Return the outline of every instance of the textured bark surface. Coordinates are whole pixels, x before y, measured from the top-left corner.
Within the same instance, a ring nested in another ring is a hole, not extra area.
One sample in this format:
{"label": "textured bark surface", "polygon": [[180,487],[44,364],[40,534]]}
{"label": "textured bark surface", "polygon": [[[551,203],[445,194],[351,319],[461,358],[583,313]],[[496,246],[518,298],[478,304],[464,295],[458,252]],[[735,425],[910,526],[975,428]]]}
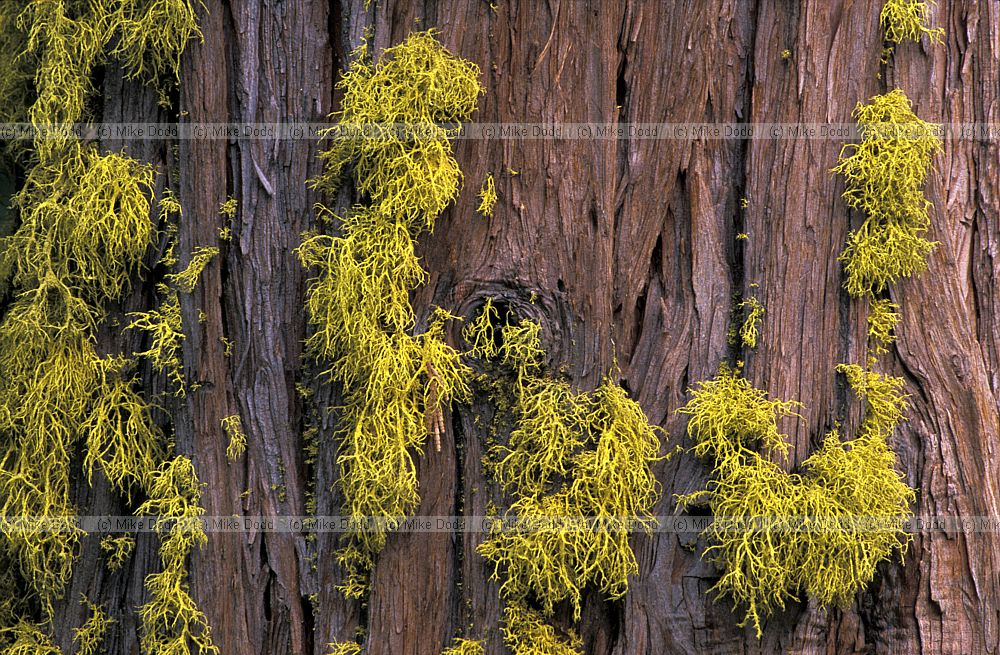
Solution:
{"label": "textured bark surface", "polygon": [[[844,294],[838,256],[850,228],[860,222],[841,202],[842,183],[830,174],[842,142],[789,140],[458,141],[455,148],[467,187],[419,248],[431,280],[413,299],[424,320],[432,303],[471,318],[487,296],[501,299],[517,316],[540,320],[551,365],[564,368],[576,386],[590,391],[617,361],[621,381],[673,444],[683,443],[684,421],[676,413],[690,384],[713,375],[727,354],[747,360],[747,377],[776,396],[804,402],[803,420],[784,423],[797,465],[837,421],[850,433],[861,411],[834,374],[836,363],[865,361],[865,306]],[[932,122],[1000,122],[1000,6],[989,0],[954,0],[935,7],[932,21],[947,31],[944,46],[901,45],[889,65],[881,65],[880,0],[728,0],[496,2],[376,0],[368,10],[360,0],[207,0],[202,22],[205,42],[190,45],[183,62],[178,106],[192,122],[318,121],[335,108],[337,73],[368,27],[376,53],[417,29],[437,27],[444,46],[481,66],[487,91],[476,120],[492,122],[848,122],[856,102],[897,86],[906,90],[921,117]],[[208,515],[302,514],[315,477],[318,513],[337,514],[335,415],[321,413],[320,452],[314,468],[304,463],[303,421],[309,409],[294,391],[315,373],[299,359],[306,326],[302,308],[305,276],[291,252],[314,221],[315,194],[304,183],[318,171],[317,145],[303,140],[182,141],[175,156],[160,143],[109,143],[157,164],[184,204],[180,245],[182,263],[195,246],[216,244],[220,204],[231,194],[239,203],[232,235],[191,296],[183,296],[186,375],[202,385],[171,409],[179,451],[191,454],[203,482]],[[918,490],[917,515],[1000,516],[1000,152],[996,141],[947,141],[928,184],[936,249],[926,274],[892,287],[903,316],[897,343],[878,366],[906,379],[914,409],[894,440],[908,482]],[[889,561],[849,609],[826,611],[805,600],[768,621],[762,640],[737,625],[729,605],[705,594],[718,575],[681,536],[667,533],[634,539],[641,570],[623,602],[588,597],[581,626],[587,654],[734,653],[987,653],[1000,651],[1000,541],[992,534],[918,534],[901,565]],[[320,535],[314,547],[297,535],[264,533],[215,535],[192,562],[192,587],[223,653],[325,653],[326,643],[365,629],[370,655],[436,655],[457,635],[486,639],[490,655],[503,653],[497,584],[475,551],[482,534],[394,534],[378,562],[366,608],[336,593],[335,535]],[[480,514],[500,496],[481,468],[491,408],[483,395],[469,407],[456,407],[441,450],[420,457],[421,515]],[[143,600],[142,576],[158,567],[155,539],[146,539],[124,570],[110,575],[98,564],[97,544],[88,539],[57,624],[80,625],[79,592],[109,604],[115,619],[108,652],[137,653],[134,610]],[[104,85],[104,119],[146,121],[158,117],[155,95],[107,70]],[[753,292],[767,309],[757,350],[734,353],[726,342],[734,296]],[[676,514],[672,496],[704,485],[705,467],[684,453],[656,469],[664,491],[658,514]],[[227,462],[220,418],[241,414],[249,449],[237,463]],[[120,502],[102,484],[80,485],[79,506],[123,514]],[[478,216],[476,192],[489,171],[496,176],[499,203],[491,220]],[[151,304],[152,288],[141,288],[126,302],[125,310]],[[319,405],[336,401],[336,390],[315,384]],[[226,358],[222,336],[236,345]]]}

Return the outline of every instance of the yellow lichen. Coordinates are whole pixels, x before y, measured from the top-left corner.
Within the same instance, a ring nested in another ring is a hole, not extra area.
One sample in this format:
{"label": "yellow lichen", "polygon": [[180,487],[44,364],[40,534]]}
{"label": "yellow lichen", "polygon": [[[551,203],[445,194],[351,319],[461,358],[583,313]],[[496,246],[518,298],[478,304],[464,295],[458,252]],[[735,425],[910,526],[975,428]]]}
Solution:
{"label": "yellow lichen", "polygon": [[159,220],[164,227],[167,235],[166,246],[158,263],[172,268],[177,262],[176,252],[178,224],[170,218],[175,215],[179,217],[182,213],[182,206],[171,189],[167,188],[163,192],[158,204],[160,209]]}
{"label": "yellow lichen", "polygon": [[221,215],[228,220],[234,219],[237,211],[237,200],[235,197],[229,196],[225,202],[220,206],[219,210]]}
{"label": "yellow lichen", "polygon": [[503,364],[515,369],[519,388],[523,388],[540,370],[544,362],[544,352],[540,346],[540,333],[541,327],[539,323],[523,319],[519,324],[505,325],[502,329],[502,343],[500,348],[501,360]]}
{"label": "yellow lichen", "polygon": [[163,570],[148,576],[145,582],[150,599],[138,609],[143,629],[139,640],[143,651],[149,655],[188,655],[194,651],[203,655],[219,652],[211,640],[211,631],[204,615],[191,598],[188,587],[186,562],[193,548],[203,546],[207,540],[199,517],[205,512],[200,505],[201,487],[190,459],[183,456],[177,456],[149,474],[148,493],[150,498],[138,508],[137,513],[158,516],[154,527],[161,538],[160,553]]}
{"label": "yellow lichen", "polygon": [[115,621],[108,616],[102,607],[91,602],[84,596],[81,602],[90,609],[91,615],[82,626],[74,630],[74,641],[79,644],[77,651],[78,655],[97,655],[99,649],[105,638],[108,629]]}
{"label": "yellow lichen", "polygon": [[100,540],[100,547],[105,552],[106,562],[109,570],[114,571],[118,570],[131,555],[135,545],[135,539],[129,535],[125,535],[118,537],[113,537],[109,535]]}
{"label": "yellow lichen", "polygon": [[714,523],[701,534],[711,543],[704,553],[723,573],[711,590],[729,598],[746,614],[741,626],[751,621],[759,637],[762,633],[761,621],[804,592],[824,605],[849,605],[857,590],[873,579],[877,564],[908,543],[903,527],[915,495],[895,469],[896,457],[885,441],[901,419],[906,399],[899,392],[901,381],[852,366],[840,366],[852,387],[869,402],[866,418],[856,438],[844,443],[835,430],[826,436],[822,446],[804,462],[802,473],[788,473],[770,459],[753,449],[759,443],[771,451],[784,451],[783,439],[777,431],[777,418],[793,412],[794,404],[769,399],[735,372],[725,367],[715,379],[700,383],[682,412],[691,416],[688,431],[695,444],[694,452],[714,466],[708,489],[679,498],[682,505],[707,503],[713,513]]}
{"label": "yellow lichen", "polygon": [[492,173],[487,175],[479,194],[481,201],[477,211],[483,215],[488,217],[492,217],[495,205],[497,201],[497,197],[494,179]]}
{"label": "yellow lichen", "polygon": [[[330,147],[320,155],[326,165],[313,186],[332,193],[340,185],[342,174],[350,164],[357,190],[367,199],[367,206],[357,206],[340,218],[339,237],[308,233],[297,251],[302,263],[318,273],[308,282],[307,309],[314,331],[306,343],[309,354],[330,364],[325,374],[345,387],[342,442],[338,459],[345,515],[382,522],[376,529],[356,530],[337,557],[346,572],[341,590],[350,597],[363,594],[365,573],[385,542],[387,532],[416,507],[419,499],[414,458],[430,433],[439,449],[447,403],[467,396],[467,371],[456,350],[443,341],[446,312],[436,311],[424,333],[414,334],[416,318],[408,297],[427,277],[415,253],[415,238],[432,227],[436,218],[457,194],[462,177],[451,151],[450,132],[438,124],[468,119],[481,91],[478,67],[447,52],[430,31],[410,35],[402,44],[386,50],[377,64],[368,63],[364,48],[359,50],[338,86],[345,92],[340,111],[330,117],[337,121]],[[320,215],[332,216],[324,207]]]}
{"label": "yellow lichen", "polygon": [[557,635],[555,629],[546,622],[541,614],[518,603],[513,603],[504,609],[505,620],[501,630],[506,645],[510,648],[513,655],[582,655],[582,641],[574,631],[564,635]]}
{"label": "yellow lichen", "polygon": [[[592,395],[574,392],[567,383],[542,376],[541,363],[545,352],[540,348],[538,323],[524,321],[504,328],[505,363],[516,376],[518,422],[507,445],[495,448],[497,478],[514,499],[506,514],[510,529],[497,529],[476,549],[493,567],[494,576],[501,578],[501,593],[515,617],[508,622],[507,643],[517,653],[552,631],[540,623],[543,616],[551,616],[557,604],[568,600],[578,621],[584,589],[591,585],[613,600],[627,593],[629,577],[639,572],[628,536],[637,528],[650,529],[654,523],[651,511],[660,494],[650,466],[660,458],[657,429],[649,424],[640,407],[618,386],[606,379]],[[525,609],[530,599],[542,606],[539,616]],[[569,647],[553,641],[551,648]]]}
{"label": "yellow lichen", "polygon": [[[119,299],[143,261],[155,231],[150,216],[153,175],[151,166],[117,153],[101,153],[96,144],[81,142],[68,126],[85,120],[93,70],[118,56],[127,74],[156,78],[162,72],[175,73],[184,43],[198,32],[189,0],[96,0],[85,2],[26,0],[12,14],[13,3],[6,3],[0,13],[5,43],[16,43],[21,52],[4,52],[35,72],[32,92],[12,96],[32,103],[12,110],[27,117],[38,132],[26,161],[31,165],[13,203],[21,218],[18,230],[0,241],[0,292],[13,287],[15,298],[0,322],[0,431],[5,437],[0,459],[0,496],[5,517],[31,517],[35,520],[4,522],[2,552],[17,561],[25,592],[48,620],[71,574],[80,536],[69,500],[70,459],[80,441],[86,442],[84,467],[89,479],[97,469],[126,497],[137,484],[152,498],[157,490],[149,487],[165,441],[150,417],[151,406],[131,388],[130,356],[99,357],[94,348],[96,330],[105,320],[105,304]],[[4,633],[14,635],[8,653],[58,652],[32,624],[6,617]],[[167,193],[161,202],[161,215],[166,216],[180,208]],[[97,643],[89,637],[80,649],[93,649]],[[168,615],[162,623],[175,627],[177,617]],[[24,36],[11,38],[12,23]]]}
{"label": "yellow lichen", "polygon": [[[6,2],[0,4],[0,83],[0,97],[5,101],[0,107],[0,123],[23,123],[28,121],[28,110],[35,101],[34,80],[38,63],[36,58],[26,52],[27,36],[17,25],[17,17],[23,8],[16,3]],[[20,150],[24,144],[11,142],[6,147],[15,146]]]}
{"label": "yellow lichen", "polygon": [[218,233],[220,241],[230,241],[232,237],[232,224],[237,212],[238,203],[235,197],[230,196],[220,207],[219,211],[222,217],[226,219],[226,223],[218,229]]}
{"label": "yellow lichen", "polygon": [[890,43],[897,44],[907,41],[911,41],[919,43],[923,35],[927,35],[931,43],[943,43],[945,33],[943,28],[928,28],[930,6],[933,2],[917,0],[886,0],[880,15],[880,24],[885,34],[885,40]]}
{"label": "yellow lichen", "polygon": [[866,369],[856,364],[839,364],[837,370],[845,375],[849,385],[859,398],[866,399],[866,408],[865,421],[861,428],[863,432],[873,432],[886,439],[904,418],[904,413],[909,406],[908,396],[902,393],[903,378],[886,376],[874,371]]}
{"label": "yellow lichen", "polygon": [[915,115],[904,92],[897,89],[884,95],[873,97],[868,105],[859,104],[853,113],[862,130],[862,142],[845,146],[834,172],[844,175],[846,186],[843,196],[847,205],[864,213],[865,219],[861,227],[850,234],[847,247],[838,259],[844,263],[847,276],[845,287],[853,296],[872,295],[882,292],[887,285],[926,269],[926,258],[936,245],[923,237],[930,226],[929,211],[932,205],[925,197],[923,190],[933,157],[942,147],[934,125],[924,122]]}
{"label": "yellow lichen", "polygon": [[242,455],[246,448],[246,444],[247,438],[242,426],[241,416],[237,415],[230,415],[221,419],[221,425],[229,440],[226,452],[227,457],[230,461],[234,461]]}
{"label": "yellow lichen", "polygon": [[167,275],[167,279],[173,282],[177,289],[186,293],[192,293],[197,284],[200,276],[208,264],[219,252],[218,247],[210,247],[200,246],[195,248],[187,266],[181,271],[177,273]]}
{"label": "yellow lichen", "polygon": [[745,317],[739,331],[740,338],[743,345],[750,348],[756,348],[757,342],[759,325],[762,320],[765,311],[764,306],[760,303],[756,297],[752,296],[746,300],[741,302],[737,307],[741,310],[745,308]]}
{"label": "yellow lichen", "polygon": [[133,319],[126,329],[142,329],[151,336],[150,349],[136,353],[137,356],[148,357],[154,369],[167,375],[168,379],[176,385],[177,395],[185,395],[185,381],[181,356],[182,343],[185,338],[179,300],[176,292],[161,284],[160,289],[161,304],[159,309],[142,312],[136,312],[129,314]]}
{"label": "yellow lichen", "polygon": [[338,85],[344,92],[341,110],[332,116],[339,123],[330,132],[335,138],[330,148],[321,155],[327,166],[315,183],[322,189],[335,189],[346,166],[353,163],[355,187],[370,199],[374,210],[419,229],[431,229],[435,217],[455,198],[461,181],[461,173],[452,155],[449,130],[438,125],[467,120],[475,110],[478,97],[483,91],[476,65],[453,55],[443,48],[431,31],[412,33],[403,43],[386,50],[377,64],[368,63],[366,47],[360,48]]}
{"label": "yellow lichen", "polygon": [[485,651],[482,640],[456,639],[454,645],[441,652],[441,655],[485,655]]}
{"label": "yellow lichen", "polygon": [[500,353],[495,326],[499,323],[499,315],[491,297],[487,298],[484,303],[481,310],[472,321],[463,328],[462,334],[464,339],[470,345],[469,356],[478,357],[489,360],[497,357]]}
{"label": "yellow lichen", "polygon": [[54,644],[49,636],[38,625],[22,620],[12,626],[6,626],[0,627],[0,634],[9,641],[3,651],[3,655],[62,655],[62,651]]}
{"label": "yellow lichen", "polygon": [[111,485],[129,497],[133,486],[142,484],[145,477],[163,457],[161,436],[150,415],[152,407],[132,388],[132,380],[121,377],[115,370],[106,375],[90,413],[81,428],[86,436],[86,449],[84,465],[90,482],[95,467],[99,467]]}
{"label": "yellow lichen", "polygon": [[330,649],[326,655],[361,655],[363,652],[362,646],[355,642],[333,642],[326,645]]}
{"label": "yellow lichen", "polygon": [[498,466],[499,479],[506,489],[518,491],[525,495],[532,495],[548,490],[551,483],[568,475],[573,464],[573,455],[584,446],[586,436],[581,428],[592,409],[588,398],[573,391],[568,383],[544,378],[533,378],[527,381],[520,398],[518,410],[520,414],[516,428],[511,434],[508,446],[502,450],[504,455]]}
{"label": "yellow lichen", "polygon": [[872,348],[877,353],[885,353],[889,345],[894,342],[896,338],[894,331],[899,319],[898,305],[887,299],[878,299],[871,302],[867,319],[868,335],[872,342]]}
{"label": "yellow lichen", "polygon": [[[130,77],[140,77],[156,86],[160,87],[164,74],[176,82],[180,65],[180,57],[187,43],[193,39],[203,40],[197,21],[196,7],[205,5],[199,0],[129,0],[120,3],[119,15],[107,23],[105,29],[111,29],[116,24],[121,36],[109,53],[120,60]],[[161,91],[160,105],[167,105],[165,94]]]}

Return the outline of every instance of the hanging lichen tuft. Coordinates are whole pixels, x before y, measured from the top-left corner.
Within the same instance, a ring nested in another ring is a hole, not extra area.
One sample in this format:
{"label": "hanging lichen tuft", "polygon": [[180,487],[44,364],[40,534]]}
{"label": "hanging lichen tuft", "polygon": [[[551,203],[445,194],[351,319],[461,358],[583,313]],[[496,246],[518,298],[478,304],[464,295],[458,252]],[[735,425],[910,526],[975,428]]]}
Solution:
{"label": "hanging lichen tuft", "polygon": [[508,605],[504,611],[504,624],[501,630],[505,644],[509,647],[513,655],[579,655],[582,651],[582,641],[576,633],[558,634],[554,628],[546,622],[542,614],[516,602]]}
{"label": "hanging lichen tuft", "polygon": [[919,43],[923,35],[927,35],[931,43],[943,43],[944,32],[943,28],[928,28],[930,5],[934,3],[918,0],[887,0],[880,14],[880,23],[885,35],[885,40],[891,44],[898,44],[908,41]]}
{"label": "hanging lichen tuft", "polygon": [[862,130],[862,142],[845,146],[834,172],[844,175],[846,186],[843,196],[848,206],[863,213],[866,217],[861,227],[850,234],[847,247],[839,258],[844,264],[847,276],[845,287],[852,296],[874,295],[883,291],[890,284],[926,270],[926,258],[936,245],[924,238],[930,224],[929,211],[932,205],[924,196],[924,186],[934,155],[942,150],[935,126],[919,119],[914,113],[904,92],[898,89],[884,95],[873,97],[868,105],[859,104],[853,113]]}
{"label": "hanging lichen tuft", "polygon": [[[87,480],[99,469],[114,488],[127,497],[139,487],[148,497],[158,493],[156,473],[171,448],[151,418],[152,405],[133,389],[134,354],[101,356],[95,349],[95,331],[107,321],[104,307],[127,291],[156,233],[150,217],[153,168],[122,153],[102,153],[95,143],[82,143],[68,127],[85,119],[93,69],[121,56],[126,73],[158,81],[165,72],[175,79],[181,50],[190,38],[200,36],[190,0],[31,0],[18,4],[5,2],[0,17],[4,43],[15,45],[20,51],[4,50],[14,63],[0,87],[9,117],[26,117],[38,131],[30,147],[19,155],[29,166],[23,186],[13,200],[20,221],[16,232],[0,239],[0,293],[13,292],[14,299],[0,322],[0,512],[9,517],[31,517],[31,521],[4,521],[1,551],[14,560],[31,603],[41,608],[41,623],[48,622],[70,576],[82,534],[74,525],[69,493],[72,455],[81,443]],[[50,652],[54,647],[29,611],[13,616],[1,615],[0,646],[11,652]],[[97,613],[81,635],[81,651],[93,650],[106,623]],[[186,577],[185,559],[174,555],[168,565],[179,585]],[[158,627],[146,623],[147,653],[157,653]],[[172,633],[183,615],[168,613],[161,622],[164,630]],[[132,546],[113,545],[112,566],[119,565]],[[171,654],[189,652],[189,641],[172,646]],[[199,643],[204,653],[212,649],[206,633]],[[33,71],[33,83],[25,89],[27,70]],[[183,551],[166,543],[164,547],[177,554]]]}
{"label": "hanging lichen tuft", "polygon": [[801,473],[787,473],[770,456],[788,448],[776,425],[779,417],[794,415],[795,403],[768,399],[766,393],[754,388],[734,370],[724,367],[716,378],[698,384],[689,403],[679,411],[690,416],[688,431],[696,454],[713,467],[709,488],[680,498],[680,505],[708,503],[714,522],[702,534],[711,544],[704,553],[723,573],[711,590],[731,598],[737,610],[746,613],[740,627],[751,621],[759,638],[762,633],[762,621],[805,593],[826,605],[848,606],[858,589],[872,581],[878,563],[909,542],[903,524],[911,515],[909,507],[916,497],[896,470],[896,455],[885,442],[901,419],[907,402],[900,391],[902,379],[885,377],[855,365],[839,367],[856,393],[867,400],[866,418],[855,439],[843,442],[836,431],[827,434],[821,447],[804,462]]}
{"label": "hanging lichen tuft", "polygon": [[759,334],[759,327],[765,313],[765,309],[762,303],[754,296],[750,296],[747,300],[741,302],[737,307],[740,311],[745,309],[745,316],[742,324],[739,329],[739,334],[742,345],[751,348],[756,348]]}
{"label": "hanging lichen tuft", "polygon": [[887,349],[896,339],[894,331],[899,319],[899,306],[888,299],[879,299],[871,301],[867,318],[868,334],[873,351],[877,353],[886,353]]}
{"label": "hanging lichen tuft", "polygon": [[[492,452],[498,481],[514,499],[506,515],[511,525],[496,530],[477,550],[492,565],[508,607],[505,641],[517,653],[575,653],[573,640],[559,640],[543,619],[552,615],[557,604],[567,600],[579,621],[584,588],[591,586],[613,600],[627,593],[629,577],[638,573],[638,565],[628,540],[635,528],[650,529],[654,523],[652,509],[659,497],[659,488],[650,466],[660,458],[660,439],[640,408],[620,387],[606,379],[592,395],[576,392],[566,382],[543,375],[539,324],[526,321],[501,328],[500,362],[512,372],[517,399],[517,423],[507,444]],[[474,353],[490,352],[493,339],[482,317],[496,310],[489,304],[466,332]],[[530,602],[538,605],[539,611],[529,609]]]}
{"label": "hanging lichen tuft", "polygon": [[78,655],[97,655],[104,640],[108,629],[115,621],[109,617],[102,607],[91,602],[84,596],[81,601],[90,611],[90,616],[84,624],[74,630],[74,641],[78,643]]}
{"label": "hanging lichen tuft", "polygon": [[492,173],[487,176],[479,193],[479,197],[481,201],[477,211],[484,216],[488,217],[492,217],[497,198],[495,183]]}
{"label": "hanging lichen tuft", "polygon": [[362,46],[338,85],[345,93],[340,111],[331,116],[338,123],[330,132],[333,141],[321,157],[327,165],[314,186],[332,194],[340,186],[342,174],[350,168],[356,189],[367,201],[339,218],[339,236],[307,234],[297,252],[303,264],[317,273],[309,282],[306,305],[314,332],[307,342],[308,352],[330,365],[325,374],[343,385],[345,397],[339,463],[345,515],[380,523],[376,529],[358,530],[337,558],[348,573],[340,589],[349,597],[363,596],[368,572],[389,531],[416,507],[419,500],[414,456],[431,433],[439,446],[444,409],[451,400],[467,397],[466,371],[456,350],[444,341],[444,323],[452,317],[437,309],[422,332],[415,334],[416,317],[408,295],[427,278],[414,251],[417,237],[433,228],[435,220],[458,193],[462,177],[448,141],[452,131],[440,123],[468,120],[482,91],[478,67],[445,51],[431,31],[412,34],[402,44],[386,50],[377,64],[370,63]]}
{"label": "hanging lichen tuft", "polygon": [[138,610],[142,621],[142,632],[140,641],[143,651],[151,655],[187,655],[193,652],[204,654],[219,653],[211,638],[211,631],[206,619],[191,597],[188,588],[186,562],[193,548],[202,546],[208,541],[199,518],[204,512],[200,505],[201,486],[189,458],[178,456],[152,472],[148,486],[149,499],[137,510],[139,515],[157,515],[156,530],[161,539],[160,554],[163,570],[148,576],[145,583],[149,593],[149,600]]}

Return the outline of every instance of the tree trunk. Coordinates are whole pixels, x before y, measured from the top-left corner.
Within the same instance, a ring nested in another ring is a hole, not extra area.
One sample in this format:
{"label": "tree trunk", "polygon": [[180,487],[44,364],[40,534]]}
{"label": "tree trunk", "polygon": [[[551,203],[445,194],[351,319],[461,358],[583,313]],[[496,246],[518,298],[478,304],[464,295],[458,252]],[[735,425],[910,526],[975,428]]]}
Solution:
{"label": "tree trunk", "polygon": [[[830,173],[843,143],[832,139],[469,140],[455,142],[466,188],[418,248],[431,279],[412,299],[422,322],[435,304],[469,320],[490,296],[521,317],[540,321],[551,367],[564,367],[576,388],[591,391],[617,364],[621,382],[673,444],[686,444],[682,407],[690,384],[712,376],[728,355],[745,360],[747,378],[776,397],[801,400],[804,421],[783,423],[797,465],[836,423],[856,427],[860,411],[836,376],[837,363],[865,361],[865,305],[844,293],[838,256],[850,229],[861,223],[840,198],[843,182]],[[992,1],[952,0],[932,9],[932,22],[947,30],[943,46],[901,44],[883,65],[878,0],[728,0],[496,2],[375,0],[367,10],[362,0],[208,0],[200,19],[205,43],[190,43],[183,59],[177,109],[192,123],[320,122],[336,107],[335,81],[368,27],[375,54],[420,28],[437,27],[448,50],[481,66],[486,90],[476,121],[519,123],[850,122],[855,103],[898,86],[906,90],[920,118],[937,123],[1000,122],[1000,10]],[[317,225],[313,204],[322,199],[305,184],[321,170],[314,141],[181,140],[176,154],[160,142],[102,143],[157,164],[183,205],[179,253],[218,243],[219,207],[230,195],[238,200],[232,237],[183,301],[185,374],[197,387],[170,408],[178,451],[193,456],[208,515],[302,515],[314,487],[318,514],[337,515],[335,415],[324,411],[338,396],[302,358],[306,275],[292,253],[304,231]],[[913,407],[893,442],[908,483],[918,490],[916,515],[1000,516],[1000,291],[1000,151],[995,140],[948,140],[929,179],[935,249],[926,273],[892,286],[903,316],[894,348],[880,359],[879,369],[904,377]],[[705,594],[719,575],[681,535],[665,532],[633,539],[641,570],[622,602],[588,596],[580,626],[587,654],[736,653],[991,653],[1000,651],[1000,544],[991,533],[919,532],[901,564],[887,561],[849,609],[824,610],[805,598],[767,622],[762,639],[737,626],[730,602]],[[482,533],[392,534],[375,567],[367,606],[345,600],[334,588],[341,574],[332,556],[337,535],[321,533],[313,544],[300,535],[263,532],[215,534],[191,562],[193,595],[206,613],[221,654],[326,653],[328,641],[351,640],[362,626],[369,655],[437,655],[457,636],[485,639],[490,655],[503,653],[499,586],[476,551]],[[469,405],[455,407],[439,453],[429,446],[419,460],[421,515],[482,515],[503,497],[482,469],[490,402],[481,394]],[[111,607],[108,653],[138,653],[135,609],[144,599],[143,577],[159,568],[155,539],[147,538],[125,569],[111,575],[101,567],[96,540],[88,538],[56,620],[64,652],[72,652],[71,629],[84,621],[80,592]],[[167,121],[152,92],[109,68],[102,83],[104,121]],[[703,487],[708,471],[687,452],[656,468],[664,492],[657,514],[680,514],[672,497]],[[726,342],[735,296],[752,292],[767,308],[757,349],[736,351]],[[77,485],[80,514],[128,514],[122,501],[101,482]],[[220,419],[239,413],[249,439],[245,457],[229,463]],[[496,177],[499,201],[492,219],[476,214],[476,192],[489,171]],[[306,461],[303,431],[319,423],[319,453],[314,466]],[[148,285],[135,290],[123,309],[149,307],[154,290]],[[295,391],[300,382],[317,390],[308,404]],[[163,387],[147,370],[147,392]],[[463,347],[456,328],[448,341]],[[223,336],[235,345],[227,358]]]}

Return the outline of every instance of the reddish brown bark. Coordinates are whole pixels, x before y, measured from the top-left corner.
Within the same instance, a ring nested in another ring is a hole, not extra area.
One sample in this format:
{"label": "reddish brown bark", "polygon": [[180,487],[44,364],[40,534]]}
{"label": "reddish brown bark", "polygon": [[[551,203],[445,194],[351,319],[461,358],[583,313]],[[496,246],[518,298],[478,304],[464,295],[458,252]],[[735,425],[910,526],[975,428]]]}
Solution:
{"label": "reddish brown bark", "polygon": [[[469,318],[488,296],[502,300],[516,315],[541,321],[549,359],[583,389],[592,389],[617,361],[622,382],[674,444],[683,442],[684,420],[675,413],[693,382],[711,376],[731,350],[726,340],[734,294],[754,292],[767,309],[757,350],[739,352],[751,380],[779,397],[802,400],[804,421],[783,423],[799,463],[838,420],[850,431],[860,412],[835,375],[836,363],[865,360],[864,305],[844,294],[837,256],[856,217],[841,202],[842,183],[829,173],[842,144],[832,140],[681,140],[525,141],[497,139],[456,143],[467,187],[420,248],[431,281],[413,299],[424,319],[432,303]],[[205,44],[192,44],[183,61],[179,108],[194,122],[316,121],[332,110],[337,73],[369,25],[376,53],[417,29],[436,26],[446,47],[481,66],[487,91],[476,120],[503,122],[848,122],[855,102],[900,85],[929,122],[1000,122],[1000,14],[995,3],[969,0],[940,3],[932,18],[948,32],[944,46],[903,44],[883,67],[877,0],[733,0],[496,2],[372,2],[289,0],[210,1],[202,20]],[[320,514],[337,514],[335,416],[323,414],[316,468],[304,465],[302,430],[307,410],[294,387],[315,373],[300,362],[305,276],[292,253],[302,231],[315,224],[307,179],[318,172],[316,143],[265,141],[182,141],[176,168],[168,177],[184,204],[179,252],[216,243],[220,204],[231,194],[239,203],[234,235],[183,305],[186,324],[185,371],[202,386],[173,408],[179,450],[194,456],[209,514],[302,514],[314,476]],[[927,189],[935,205],[931,238],[940,242],[926,274],[892,288],[903,314],[898,343],[878,366],[906,378],[914,409],[894,440],[908,482],[919,490],[916,513],[998,517],[997,445],[1000,441],[1000,158],[996,141],[947,141]],[[635,538],[641,570],[625,600],[612,604],[590,595],[581,626],[587,654],[734,653],[985,653],[1000,650],[1000,542],[994,534],[942,534],[918,534],[901,565],[888,561],[850,609],[826,611],[802,601],[768,622],[762,640],[737,625],[729,605],[705,594],[718,574],[673,533]],[[327,641],[350,638],[363,625],[370,654],[437,655],[457,634],[486,639],[490,653],[501,653],[499,589],[475,551],[482,534],[402,534],[393,536],[378,561],[366,609],[338,595],[333,534],[310,546],[300,535],[216,535],[192,561],[192,585],[223,653],[324,653]],[[440,453],[430,448],[420,460],[421,514],[481,514],[498,493],[479,466],[488,434],[473,415],[492,412],[485,396],[455,410]],[[96,565],[96,545],[87,543],[72,586],[116,607],[111,652],[136,652],[134,607],[143,601],[142,576],[157,567],[154,541],[143,540],[128,570],[108,576]],[[156,117],[155,97],[109,69],[104,88],[105,116]],[[658,513],[677,513],[671,496],[701,487],[707,472],[690,455],[679,455],[656,470],[665,492]],[[249,439],[245,458],[230,464],[219,419],[240,413]],[[491,220],[477,215],[475,193],[489,171],[495,174],[500,202]],[[119,508],[101,485],[80,494],[82,506]],[[168,168],[172,157],[154,145],[132,144],[132,152]],[[68,627],[81,621],[74,600],[61,611]],[[335,402],[336,390],[316,384],[318,404]],[[235,342],[233,357],[225,358],[221,336]],[[150,303],[149,288],[128,303]]]}

